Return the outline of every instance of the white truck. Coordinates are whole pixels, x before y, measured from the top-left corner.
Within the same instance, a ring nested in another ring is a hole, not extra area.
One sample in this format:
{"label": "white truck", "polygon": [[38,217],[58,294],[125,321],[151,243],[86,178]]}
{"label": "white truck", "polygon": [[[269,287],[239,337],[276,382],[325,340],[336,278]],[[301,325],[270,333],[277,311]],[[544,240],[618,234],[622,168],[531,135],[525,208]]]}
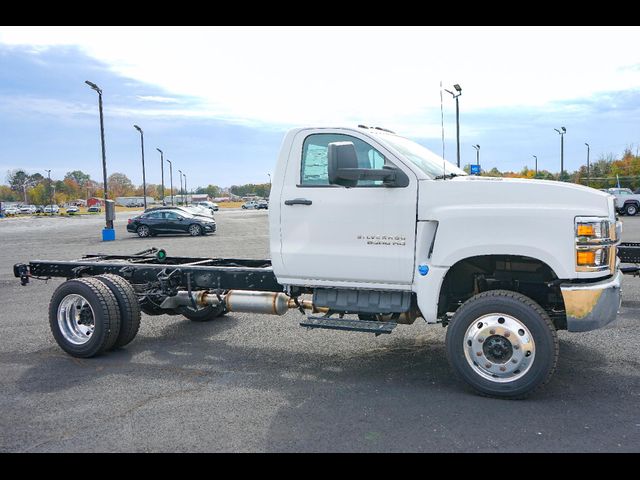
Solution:
{"label": "white truck", "polygon": [[629,188],[611,188],[606,191],[615,197],[615,206],[618,213],[634,216],[640,211],[640,194],[634,194]]}
{"label": "white truck", "polygon": [[559,350],[556,330],[583,332],[601,327],[615,320],[621,300],[621,273],[616,253],[621,231],[611,195],[590,188],[559,182],[467,176],[464,172],[418,144],[380,128],[301,128],[290,131],[284,139],[273,177],[269,223],[271,259],[251,260],[167,256],[164,250],[153,249],[133,255],[89,255],[71,262],[34,261],[14,266],[14,273],[25,285],[30,278],[67,277],[53,295],[48,316],[57,343],[72,356],[89,357],[128,343],[135,337],[140,321],[140,310],[148,314],[181,314],[196,321],[211,320],[227,312],[248,312],[281,315],[294,307],[304,314],[301,326],[389,334],[396,326],[420,321],[447,326],[446,351],[453,371],[484,396],[523,398],[547,382],[555,371]]}

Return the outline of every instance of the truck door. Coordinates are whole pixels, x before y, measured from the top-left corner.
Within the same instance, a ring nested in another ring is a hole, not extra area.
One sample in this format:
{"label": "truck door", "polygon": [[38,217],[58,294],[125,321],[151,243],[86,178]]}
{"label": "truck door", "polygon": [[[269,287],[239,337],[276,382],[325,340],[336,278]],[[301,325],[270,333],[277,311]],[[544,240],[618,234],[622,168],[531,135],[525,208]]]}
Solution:
{"label": "truck door", "polygon": [[[417,202],[417,180],[414,174],[375,141],[357,133],[329,133],[325,130],[307,130],[299,132],[294,141],[291,155],[286,168],[280,206],[281,258],[286,277],[278,280],[284,283],[303,285],[362,286],[367,283],[369,288],[409,289],[413,279]],[[385,164],[401,168],[410,178],[409,186],[401,188],[384,187],[381,181],[360,181],[356,187],[351,188],[329,185],[327,167],[328,143],[348,140],[354,143],[360,168],[381,168]]]}

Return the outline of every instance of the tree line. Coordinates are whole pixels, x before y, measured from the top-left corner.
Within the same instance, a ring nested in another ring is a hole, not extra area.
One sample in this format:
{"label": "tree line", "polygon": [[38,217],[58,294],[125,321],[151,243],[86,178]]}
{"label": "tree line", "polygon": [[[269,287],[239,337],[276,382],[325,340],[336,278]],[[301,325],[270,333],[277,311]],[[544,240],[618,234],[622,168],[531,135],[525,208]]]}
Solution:
{"label": "tree line", "polygon": [[[630,149],[626,149],[621,158],[617,159],[611,154],[599,158],[590,164],[588,173],[586,164],[581,166],[576,171],[570,172],[565,171],[561,179],[568,182],[591,186],[599,189],[615,187],[619,183],[622,188],[640,189],[640,156],[634,155]],[[481,176],[513,178],[524,178],[550,180],[560,180],[559,173],[546,170],[538,170],[537,175],[535,170],[526,166],[518,172],[508,171],[501,171],[495,167],[490,170],[481,170]],[[470,166],[466,165],[464,169],[469,174]]]}
{"label": "tree line", "polygon": [[[21,202],[27,204],[45,205],[51,202],[60,205],[80,199],[87,199],[91,197],[103,198],[103,182],[97,182],[91,179],[90,175],[80,170],[68,171],[62,179],[49,179],[40,173],[28,174],[23,168],[7,171],[6,180],[6,185],[0,185],[0,201]],[[117,172],[110,175],[107,180],[109,198],[136,196],[143,196],[143,185],[136,186],[124,173]],[[261,184],[234,185],[229,190],[232,194],[240,196],[253,195],[264,197],[268,197],[270,184]],[[194,190],[190,189],[190,193],[206,194],[213,198],[225,196],[223,190],[218,185],[209,185],[205,187],[199,187]],[[161,185],[146,183],[146,195],[161,201]],[[164,191],[165,197],[172,194],[170,186],[165,186]],[[177,195],[181,192],[174,184],[173,195]]]}

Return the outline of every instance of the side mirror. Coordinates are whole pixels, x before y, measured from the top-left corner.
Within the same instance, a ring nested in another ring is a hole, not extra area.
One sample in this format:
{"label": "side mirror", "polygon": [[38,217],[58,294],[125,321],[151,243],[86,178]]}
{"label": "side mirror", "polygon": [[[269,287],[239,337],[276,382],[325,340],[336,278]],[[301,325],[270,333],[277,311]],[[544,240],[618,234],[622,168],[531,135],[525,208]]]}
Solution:
{"label": "side mirror", "polygon": [[386,166],[381,169],[374,169],[358,168],[358,162],[355,147],[352,142],[334,142],[328,144],[328,180],[330,184],[340,185],[346,187],[356,187],[359,180],[382,180],[384,185],[388,187],[406,187],[409,183],[409,178],[405,173],[394,167]]}

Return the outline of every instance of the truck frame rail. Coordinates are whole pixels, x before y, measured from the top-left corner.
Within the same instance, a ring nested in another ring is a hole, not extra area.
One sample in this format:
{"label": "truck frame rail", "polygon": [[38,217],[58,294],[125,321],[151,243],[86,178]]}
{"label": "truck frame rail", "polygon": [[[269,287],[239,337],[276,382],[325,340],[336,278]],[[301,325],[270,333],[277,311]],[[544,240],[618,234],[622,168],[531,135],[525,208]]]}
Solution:
{"label": "truck frame rail", "polygon": [[13,265],[14,274],[25,286],[31,278],[44,279],[59,277],[70,279],[85,276],[92,276],[110,273],[121,276],[133,284],[140,284],[170,280],[173,287],[197,290],[202,289],[233,290],[255,290],[275,292],[281,292],[285,289],[278,283],[269,259],[239,259],[167,256],[165,251],[153,248],[133,255],[114,255],[100,254],[86,255],[79,259],[67,261],[56,261],[34,260],[26,264],[20,263]]}

